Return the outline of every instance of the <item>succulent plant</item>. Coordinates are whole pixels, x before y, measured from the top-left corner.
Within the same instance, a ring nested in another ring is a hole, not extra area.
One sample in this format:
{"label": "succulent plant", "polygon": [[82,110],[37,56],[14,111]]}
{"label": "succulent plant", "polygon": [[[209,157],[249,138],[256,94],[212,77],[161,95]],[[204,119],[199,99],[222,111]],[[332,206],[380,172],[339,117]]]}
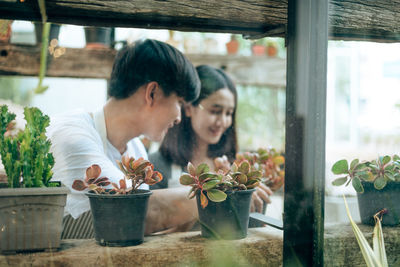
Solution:
{"label": "succulent plant", "polygon": [[257,170],[253,170],[248,161],[244,161],[239,164],[233,163],[229,169],[220,169],[215,172],[210,172],[210,168],[207,164],[203,163],[196,167],[194,167],[192,163],[189,162],[187,166],[188,173],[181,174],[180,183],[183,185],[187,185],[192,187],[189,193],[189,198],[195,197],[199,192],[201,205],[204,209],[208,204],[208,200],[215,202],[220,202],[225,200],[228,192],[232,192],[240,190],[245,190],[253,188],[257,186],[261,180],[261,172]]}
{"label": "succulent plant", "polygon": [[361,181],[373,182],[375,188],[379,190],[384,188],[388,182],[400,182],[400,158],[397,154],[392,157],[385,155],[387,156],[382,156],[375,160],[361,162],[357,159],[352,160],[350,164],[345,159],[337,161],[332,167],[332,172],[336,175],[345,175],[336,179],[331,183],[335,186],[347,185],[351,182],[355,190],[359,193],[363,193],[364,189]]}
{"label": "succulent plant", "polygon": [[251,152],[237,153],[235,161],[237,164],[245,160],[247,160],[253,168],[262,171],[262,182],[268,186],[274,191],[278,190],[284,183],[284,175],[285,177],[284,167],[285,159],[283,155],[279,153],[274,149],[268,149],[260,148],[255,152]]}
{"label": "succulent plant", "polygon": [[8,106],[4,105],[0,107],[0,154],[8,179],[8,187],[16,188],[19,187],[33,187],[52,186],[50,180],[52,177],[52,168],[54,165],[54,159],[52,153],[49,152],[51,143],[47,138],[45,133],[50,121],[49,117],[45,115],[37,108],[33,107],[24,109],[26,124],[24,131],[21,131],[14,135],[9,134],[10,126],[15,118],[15,114],[8,112]]}
{"label": "succulent plant", "polygon": [[[119,185],[110,181],[108,177],[100,177],[101,172],[101,168],[99,165],[95,164],[87,168],[84,180],[78,179],[74,180],[72,187],[74,189],[80,191],[87,189],[99,194],[127,194],[134,193],[138,189],[141,184],[145,183],[149,185],[152,185],[159,182],[163,179],[162,174],[157,171],[154,171],[154,166],[149,161],[142,158],[135,160],[133,157],[123,156],[121,161],[117,161],[118,166],[124,174],[124,179],[119,179]],[[132,187],[127,187],[126,180],[132,180]],[[112,189],[106,189],[110,184],[112,185]]]}

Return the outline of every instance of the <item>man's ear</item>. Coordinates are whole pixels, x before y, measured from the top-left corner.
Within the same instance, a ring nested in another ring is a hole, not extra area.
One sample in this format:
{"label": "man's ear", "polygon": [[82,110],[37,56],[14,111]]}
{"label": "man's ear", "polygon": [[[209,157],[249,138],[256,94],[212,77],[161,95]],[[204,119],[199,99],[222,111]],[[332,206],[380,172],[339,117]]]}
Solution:
{"label": "man's ear", "polygon": [[156,94],[158,93],[159,87],[158,83],[154,81],[150,82],[145,85],[145,99],[146,105],[153,106],[155,101]]}
{"label": "man's ear", "polygon": [[185,103],[183,106],[185,113],[185,114],[187,117],[191,117],[192,115],[192,111],[193,107],[192,104],[189,103]]}

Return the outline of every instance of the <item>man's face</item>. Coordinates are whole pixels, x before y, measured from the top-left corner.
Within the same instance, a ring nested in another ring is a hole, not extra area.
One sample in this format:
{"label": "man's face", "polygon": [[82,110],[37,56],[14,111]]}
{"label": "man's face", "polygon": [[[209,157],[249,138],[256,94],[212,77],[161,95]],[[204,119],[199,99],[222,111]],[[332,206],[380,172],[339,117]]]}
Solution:
{"label": "man's face", "polygon": [[172,94],[167,97],[164,95],[158,97],[155,105],[153,111],[152,119],[152,123],[149,128],[147,135],[152,141],[161,142],[170,127],[171,128],[176,124],[180,123],[181,119],[181,107],[184,101],[183,98],[179,97],[175,94]]}

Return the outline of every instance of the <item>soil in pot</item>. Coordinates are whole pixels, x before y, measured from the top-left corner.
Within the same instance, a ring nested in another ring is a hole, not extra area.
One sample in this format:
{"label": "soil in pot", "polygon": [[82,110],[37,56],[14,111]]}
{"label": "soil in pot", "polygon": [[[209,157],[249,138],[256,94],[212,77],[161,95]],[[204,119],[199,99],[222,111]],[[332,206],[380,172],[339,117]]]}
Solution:
{"label": "soil in pot", "polygon": [[400,183],[390,182],[382,189],[380,190],[375,189],[373,183],[363,181],[364,193],[361,194],[357,194],[358,198],[358,202],[361,220],[363,224],[371,225],[375,225],[373,217],[376,213],[383,209],[387,209],[387,213],[383,215],[382,225],[391,226],[395,226],[400,224]]}
{"label": "soil in pot", "polygon": [[142,190],[138,189],[135,193],[126,195],[100,194],[92,193],[90,192],[85,194],[89,197],[91,209],[96,242],[101,245],[106,246],[129,246],[143,244],[145,225],[145,219],[147,211],[149,198],[152,193],[148,190]]}
{"label": "soil in pot", "polygon": [[207,207],[203,208],[201,207],[199,194],[196,196],[199,216],[199,220],[201,227],[201,235],[206,238],[227,239],[241,239],[247,237],[251,199],[252,194],[256,189],[249,190],[237,191],[232,193],[228,193],[228,196],[224,202],[215,202],[209,201]]}

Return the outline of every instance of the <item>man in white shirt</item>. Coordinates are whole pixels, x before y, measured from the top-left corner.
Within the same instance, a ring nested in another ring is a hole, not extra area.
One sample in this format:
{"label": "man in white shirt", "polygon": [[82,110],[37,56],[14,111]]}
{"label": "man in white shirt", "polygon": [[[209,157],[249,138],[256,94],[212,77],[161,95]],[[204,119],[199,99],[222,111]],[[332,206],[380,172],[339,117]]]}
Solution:
{"label": "man in white shirt", "polygon": [[[54,168],[54,180],[60,180],[70,188],[72,193],[68,197],[65,210],[71,221],[88,212],[90,208],[87,197],[71,188],[73,181],[84,177],[86,168],[94,164],[100,165],[102,169],[101,175],[117,181],[124,176],[114,161],[126,154],[135,158],[142,157],[147,158],[147,154],[141,142],[136,138],[143,135],[154,141],[161,141],[168,129],[181,120],[181,106],[183,102],[191,102],[199,96],[200,82],[193,66],[178,50],[167,44],[153,40],[137,41],[133,46],[127,46],[118,53],[113,66],[108,93],[109,99],[102,109],[92,114],[81,111],[52,118],[48,133],[52,143],[52,150],[56,162]],[[154,190],[149,201],[149,206],[146,221],[146,234],[168,229],[172,231],[187,223],[193,221],[197,216],[196,201],[187,199],[188,188]]]}

